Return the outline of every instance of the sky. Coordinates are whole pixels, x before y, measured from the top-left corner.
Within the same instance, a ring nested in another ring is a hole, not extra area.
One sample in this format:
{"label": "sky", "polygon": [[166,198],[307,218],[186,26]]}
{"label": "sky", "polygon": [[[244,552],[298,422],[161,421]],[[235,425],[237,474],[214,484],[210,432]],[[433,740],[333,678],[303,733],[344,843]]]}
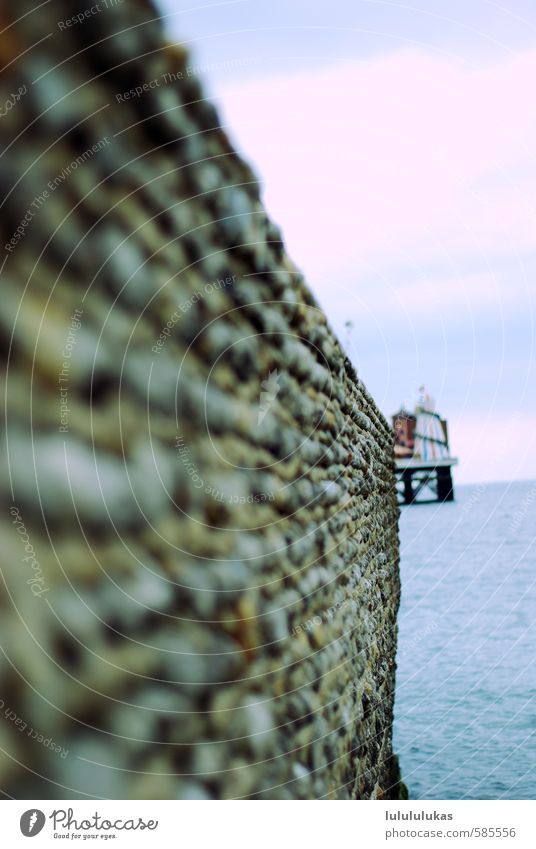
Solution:
{"label": "sky", "polygon": [[461,459],[455,478],[459,483],[536,478],[536,369],[535,365],[536,265],[536,3],[532,0],[389,0],[241,0],[215,3],[180,0],[158,0],[172,40],[186,43],[234,143],[260,176],[266,209],[282,230],[288,252],[301,270],[371,393],[386,416],[415,401],[419,385],[424,383],[449,423],[452,452]]}

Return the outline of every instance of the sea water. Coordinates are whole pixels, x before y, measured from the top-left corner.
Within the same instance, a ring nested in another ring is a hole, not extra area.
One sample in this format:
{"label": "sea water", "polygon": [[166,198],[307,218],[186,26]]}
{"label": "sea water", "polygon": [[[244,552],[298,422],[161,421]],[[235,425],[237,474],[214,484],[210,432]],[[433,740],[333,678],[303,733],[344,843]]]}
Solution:
{"label": "sea water", "polygon": [[400,758],[402,775],[412,799],[536,799],[536,482],[516,482],[457,487],[455,503],[403,506],[400,525],[402,595],[400,613],[394,747]]}

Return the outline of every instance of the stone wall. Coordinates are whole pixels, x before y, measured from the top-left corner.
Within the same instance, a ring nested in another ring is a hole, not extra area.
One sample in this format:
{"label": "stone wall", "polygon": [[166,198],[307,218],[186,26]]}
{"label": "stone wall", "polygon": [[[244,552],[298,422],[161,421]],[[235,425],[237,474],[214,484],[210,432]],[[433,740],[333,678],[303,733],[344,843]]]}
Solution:
{"label": "stone wall", "polygon": [[0,789],[16,798],[384,798],[398,795],[397,771],[391,745],[397,607],[399,595],[397,518],[390,429],[351,366],[299,273],[286,256],[278,229],[267,219],[252,170],[236,155],[181,48],[167,45],[154,9],[146,2],[127,2],[84,17],[87,4],[56,1],[26,15],[35,3],[16,3],[17,23],[1,20],[0,137],[2,296],[0,339],[5,368],[2,396],[7,402],[1,472],[0,693]]}

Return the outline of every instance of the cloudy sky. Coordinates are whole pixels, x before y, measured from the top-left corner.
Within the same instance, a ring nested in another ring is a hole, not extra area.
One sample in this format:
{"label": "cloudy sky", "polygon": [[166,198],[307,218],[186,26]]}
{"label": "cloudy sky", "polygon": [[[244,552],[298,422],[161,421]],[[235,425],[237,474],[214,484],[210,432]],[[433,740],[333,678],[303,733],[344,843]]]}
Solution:
{"label": "cloudy sky", "polygon": [[[453,452],[460,456],[458,482],[536,478],[536,369],[534,364],[536,288],[536,3],[532,0],[411,0],[242,0],[216,3],[181,0],[159,0],[174,39],[187,41],[231,136],[261,177],[267,209],[282,229],[288,247],[381,408],[387,415],[414,399],[420,382],[424,382],[449,422]],[[344,324],[349,318],[355,324],[349,339]]]}

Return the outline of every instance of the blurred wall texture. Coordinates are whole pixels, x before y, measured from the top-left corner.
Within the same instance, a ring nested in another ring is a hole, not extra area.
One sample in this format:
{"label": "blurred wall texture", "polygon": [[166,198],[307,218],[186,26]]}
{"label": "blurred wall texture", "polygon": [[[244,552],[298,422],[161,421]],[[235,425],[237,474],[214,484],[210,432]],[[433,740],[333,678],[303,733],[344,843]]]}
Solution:
{"label": "blurred wall texture", "polygon": [[19,798],[390,798],[400,792],[391,744],[397,609],[399,600],[397,509],[393,480],[391,431],[349,363],[263,209],[255,176],[233,150],[182,46],[168,46],[155,9],[147,2],[101,0],[98,4],[56,0],[38,6],[25,0],[3,7],[0,42],[1,343],[5,408],[1,477],[0,790]]}

